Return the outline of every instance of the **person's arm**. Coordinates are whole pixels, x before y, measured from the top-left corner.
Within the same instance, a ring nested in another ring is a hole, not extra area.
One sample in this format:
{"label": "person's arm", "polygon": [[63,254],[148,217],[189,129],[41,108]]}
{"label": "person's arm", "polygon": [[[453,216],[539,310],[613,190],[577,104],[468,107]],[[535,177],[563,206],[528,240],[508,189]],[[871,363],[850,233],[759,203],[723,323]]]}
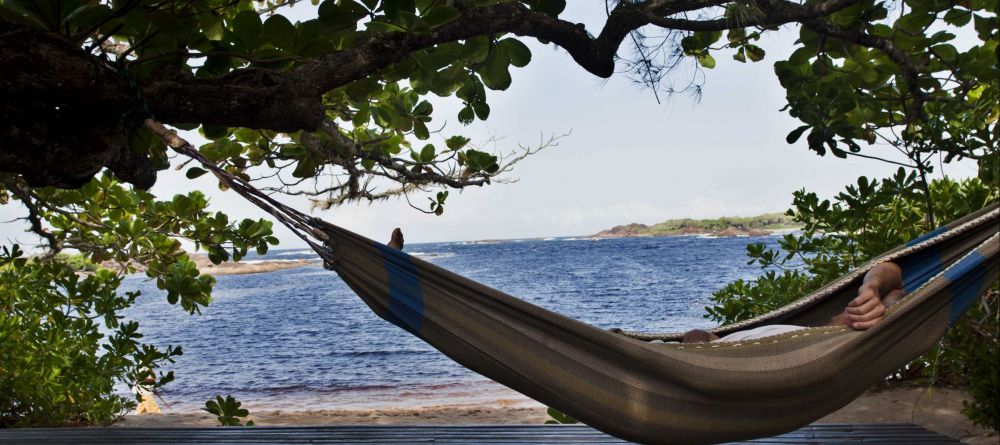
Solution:
{"label": "person's arm", "polygon": [[890,262],[884,262],[876,265],[867,273],[859,289],[857,297],[849,303],[844,313],[846,319],[844,324],[854,329],[863,330],[871,328],[881,321],[885,313],[886,307],[883,300],[890,292],[902,289],[902,272],[898,265]]}

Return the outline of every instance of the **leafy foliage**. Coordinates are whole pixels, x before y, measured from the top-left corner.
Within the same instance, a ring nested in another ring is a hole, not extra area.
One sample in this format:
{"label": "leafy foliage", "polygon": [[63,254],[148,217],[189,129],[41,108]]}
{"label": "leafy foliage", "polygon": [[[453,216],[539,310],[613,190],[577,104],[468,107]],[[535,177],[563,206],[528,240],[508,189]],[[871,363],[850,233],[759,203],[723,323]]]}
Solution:
{"label": "leafy foliage", "polygon": [[[285,13],[295,0],[192,0],[181,2],[150,0],[0,0],[0,25],[42,44],[59,37],[57,59],[77,57],[87,68],[41,79],[53,70],[38,70],[27,86],[0,82],[0,86],[22,94],[0,104],[5,141],[1,156],[18,143],[28,144],[27,155],[0,160],[0,164],[42,159],[41,173],[14,168],[0,175],[0,205],[13,201],[27,207],[29,227],[53,249],[76,248],[92,263],[113,262],[121,272],[143,271],[167,292],[169,301],[194,314],[210,301],[214,279],[199,274],[177,239],[188,239],[214,262],[241,259],[251,248],[262,253],[275,244],[270,221],[232,218],[209,210],[205,196],[196,190],[161,201],[146,191],[122,185],[120,180],[149,185],[169,164],[167,146],[143,125],[152,117],[178,129],[197,130],[209,141],[198,149],[212,163],[271,192],[310,196],[318,208],[426,192],[428,200],[419,210],[441,215],[447,202],[448,190],[494,183],[534,149],[506,154],[488,152],[460,134],[446,134],[432,103],[431,95],[459,102],[455,120],[464,126],[490,116],[489,97],[512,86],[511,70],[530,64],[532,53],[522,40],[529,37],[564,48],[586,70],[607,78],[621,61],[627,71],[653,87],[682,60],[704,70],[719,67],[718,50],[730,47],[739,62],[764,60],[760,37],[786,23],[801,24],[797,51],[774,67],[787,90],[788,112],[804,124],[787,137],[792,143],[803,135],[818,154],[876,156],[859,147],[879,141],[905,153],[921,179],[893,180],[903,195],[917,184],[927,209],[903,206],[893,215],[878,216],[901,224],[891,240],[871,235],[865,225],[844,228],[859,238],[811,236],[786,241],[813,260],[801,275],[772,275],[774,291],[759,291],[760,310],[802,290],[911,231],[931,225],[920,218],[944,218],[951,209],[933,198],[926,177],[931,153],[979,160],[984,182],[1000,184],[1000,155],[997,151],[997,0],[955,2],[909,0],[890,16],[891,5],[870,0],[830,5],[825,2],[610,2],[606,29],[596,36],[580,25],[560,19],[566,1],[313,0],[313,17],[293,22]],[[810,234],[837,232],[835,219],[860,215],[845,198],[843,209],[826,209],[803,193],[803,220],[815,213],[818,224]],[[98,167],[48,183],[52,157],[35,153],[52,147],[61,156]],[[851,200],[888,199],[889,192],[860,181]],[[636,61],[620,56],[616,50],[627,36],[637,45]],[[958,48],[955,35],[972,30],[978,40],[968,48]],[[41,283],[58,284],[54,269],[40,269]],[[186,176],[193,179],[208,173],[204,166],[187,166]],[[86,184],[69,191],[31,185],[39,184]],[[756,259],[779,266],[779,258],[762,249]],[[37,51],[18,60],[18,68],[48,53]],[[715,314],[721,318],[745,317],[744,311]],[[219,109],[239,109],[245,113],[197,113]],[[54,94],[46,88],[70,88],[75,94]],[[646,33],[651,27],[665,31],[666,39]],[[279,110],[256,119],[259,108]],[[112,171],[87,180],[103,166]],[[21,56],[15,47],[0,57]],[[91,67],[103,77],[87,79]],[[186,101],[170,102],[184,92]]]}
{"label": "leafy foliage", "polygon": [[[838,157],[861,153],[862,146],[883,142],[906,150],[914,163],[928,165],[927,154],[939,151],[944,152],[946,160],[965,157],[997,163],[997,120],[1000,115],[1000,82],[995,65],[998,40],[997,0],[979,0],[959,3],[931,0],[912,0],[898,4],[890,19],[890,4],[871,0],[857,3],[830,16],[830,23],[851,30],[841,34],[842,40],[829,39],[814,27],[805,26],[800,29],[799,46],[788,59],[775,63],[775,70],[787,93],[789,113],[806,124],[787,135],[790,143],[807,133],[808,147],[820,155],[830,153]],[[975,34],[979,41],[965,49],[956,41],[959,33]],[[900,60],[920,55],[918,63],[901,70]],[[875,38],[882,42],[873,49],[860,44]],[[879,49],[891,45],[895,51]]]}
{"label": "leafy foliage", "polygon": [[[239,407],[243,404],[236,400],[233,396],[229,395],[224,399],[220,396],[216,396],[216,400],[210,400],[206,402],[206,406],[202,410],[217,416],[217,419],[221,426],[243,426],[240,418],[249,416],[249,410]],[[244,426],[254,426],[254,420],[248,420]]]}
{"label": "leafy foliage", "polygon": [[100,269],[99,265],[89,260],[85,255],[79,254],[68,254],[63,252],[58,254],[57,255],[58,261],[65,264],[75,271],[91,272],[95,272]]}
{"label": "leafy foliage", "polygon": [[941,382],[945,384],[965,386],[972,397],[972,401],[963,401],[963,413],[976,424],[985,426],[1000,432],[1000,382],[997,371],[1000,367],[1000,307],[1000,291],[996,287],[983,297],[980,304],[972,307],[965,316],[962,322],[952,328],[942,344],[928,358],[933,358],[932,367],[921,369],[931,382]]}
{"label": "leafy foliage", "polygon": [[121,297],[115,291],[121,281],[119,274],[103,269],[83,278],[59,259],[28,261],[18,246],[0,248],[0,390],[0,427],[27,426],[35,427],[74,424],[108,424],[136,406],[136,401],[113,393],[115,382],[154,390],[172,380],[173,373],[169,372],[152,381],[145,380],[154,376],[152,369],[172,361],[183,352],[179,346],[160,350],[150,345],[139,343],[142,337],[136,322],[123,322],[119,312],[130,306],[140,294],[132,291]]}
{"label": "leafy foliage", "polygon": [[[322,94],[326,125],[322,131],[282,133],[271,130],[200,125],[201,134],[212,141],[199,148],[204,156],[233,173],[250,180],[255,168],[276,170],[282,191],[326,196],[325,202],[380,199],[413,190],[409,188],[372,192],[379,177],[415,185],[482,185],[503,171],[499,156],[467,146],[468,140],[458,135],[431,140],[440,130],[431,129],[433,107],[424,96],[454,97],[463,103],[456,120],[464,124],[488,118],[487,90],[506,90],[511,84],[510,68],[528,65],[532,52],[519,40],[489,34],[459,41],[448,42],[408,54],[397,64]],[[183,3],[150,1],[77,2],[7,0],[0,2],[0,16],[61,34],[116,64],[122,74],[139,82],[170,76],[188,79],[211,79],[238,72],[251,78],[287,73],[314,62],[316,58],[349,48],[356,40],[373,33],[421,36],[458,18],[459,10],[448,2],[319,0],[314,19],[294,23],[275,11],[294,2],[266,1],[197,0]],[[141,127],[128,141],[133,151],[148,154],[160,170],[166,168],[166,146]],[[296,186],[319,175],[339,178],[334,186],[313,189]],[[537,10],[558,13],[566,2],[534,1],[528,4]],[[188,168],[190,179],[206,173],[201,167]],[[197,124],[176,123],[178,128],[198,128]],[[444,204],[435,199],[434,212]]]}
{"label": "leafy foliage", "polygon": [[[901,169],[893,177],[877,180],[861,177],[832,200],[820,200],[817,195],[803,190],[794,193],[793,208],[787,213],[804,226],[802,233],[786,235],[778,241],[779,249],[771,249],[758,242],[747,246],[748,264],[756,264],[768,271],[755,280],[738,280],[728,284],[712,295],[712,306],[706,308],[706,317],[726,325],[760,315],[786,305],[878,255],[935,228],[937,224],[953,220],[979,209],[1000,198],[1000,189],[977,178],[958,181],[946,178],[931,181],[926,195],[915,173]],[[967,386],[975,401],[967,405],[965,413],[976,422],[995,427],[1000,416],[996,402],[997,353],[1000,349],[1000,299],[994,291],[969,311],[932,352],[914,361],[894,378],[913,378],[922,374],[925,379],[950,384]],[[926,213],[930,207],[935,213]]]}
{"label": "leafy foliage", "polygon": [[549,407],[547,410],[547,415],[551,418],[545,421],[546,424],[576,424],[580,422],[572,417],[554,408]]}
{"label": "leafy foliage", "polygon": [[155,279],[158,287],[167,291],[168,301],[172,304],[180,303],[181,307],[189,312],[195,312],[208,303],[214,279],[209,276],[202,276],[182,248],[178,238],[192,241],[196,247],[207,251],[213,263],[241,259],[251,248],[262,254],[279,241],[272,234],[271,221],[246,219],[231,223],[227,214],[207,211],[208,201],[200,191],[175,195],[172,199],[161,201],[148,192],[124,186],[109,175],[104,175],[75,190],[48,189],[31,189],[25,184],[10,178],[4,181],[10,189],[17,190],[22,202],[30,206],[52,226],[49,234],[57,246],[77,249],[93,262],[111,261],[118,264],[118,269],[126,273],[141,269],[151,278]]}
{"label": "leafy foliage", "polygon": [[[246,219],[232,223],[226,214],[207,211],[208,202],[200,191],[179,194],[168,200],[157,200],[150,193],[120,184],[109,175],[102,175],[76,190],[33,189],[15,178],[3,177],[4,190],[30,208],[31,213],[49,224],[44,233],[55,246],[80,250],[80,255],[25,260],[17,246],[5,249],[0,261],[0,296],[8,310],[0,315],[0,339],[3,368],[0,392],[5,397],[0,408],[3,424],[21,426],[109,423],[135,406],[135,402],[113,394],[115,382],[155,389],[173,379],[171,371],[151,385],[143,380],[182,351],[179,347],[160,351],[150,346],[137,343],[141,336],[137,322],[121,323],[120,312],[132,304],[139,293],[115,294],[124,274],[141,270],[166,292],[168,301],[194,314],[210,302],[214,278],[200,273],[177,239],[186,239],[207,251],[212,262],[243,258],[251,248],[262,254],[278,240],[271,235],[271,221]],[[82,279],[74,273],[80,268],[97,270]],[[99,325],[102,320],[105,330],[114,330],[106,340]],[[96,262],[115,266],[109,269],[95,267]]]}

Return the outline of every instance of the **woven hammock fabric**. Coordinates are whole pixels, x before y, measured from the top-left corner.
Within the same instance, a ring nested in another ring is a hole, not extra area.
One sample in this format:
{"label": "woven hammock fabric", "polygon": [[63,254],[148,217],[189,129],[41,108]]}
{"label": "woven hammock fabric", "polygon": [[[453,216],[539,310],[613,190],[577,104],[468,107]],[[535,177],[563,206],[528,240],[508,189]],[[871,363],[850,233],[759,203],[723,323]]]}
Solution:
{"label": "woven hammock fabric", "polygon": [[[613,332],[591,326],[526,302],[286,206],[205,158],[196,148],[166,130],[162,125],[148,119],[145,124],[178,152],[196,160],[229,187],[288,227],[324,259],[377,315],[405,329],[464,366],[610,434],[642,443],[708,443],[749,439],[794,430],[844,406],[882,378],[931,348],[945,332],[1000,276],[1000,203],[995,203],[888,252],[793,303],[759,317],[712,330],[719,335],[767,324],[798,324],[808,329],[749,341],[702,344],[654,343],[645,340],[678,340],[682,333]],[[877,263],[890,260],[900,265],[907,295],[887,311],[883,321],[865,332],[823,325],[855,296],[865,273]]]}
{"label": "woven hammock fabric", "polygon": [[[764,437],[799,428],[849,403],[876,382],[932,347],[945,331],[1000,276],[1000,211],[995,204],[887,253],[796,302],[762,317],[713,330],[719,334],[775,323],[812,326],[804,330],[756,340],[699,344],[651,343],[647,339],[678,339],[681,333],[651,334],[606,331],[549,311],[333,225],[312,220],[326,241],[328,265],[381,317],[419,337],[460,364],[610,434],[642,443],[707,443]],[[907,296],[888,311],[883,322],[866,331],[823,325],[855,296],[864,274],[880,261],[894,261],[902,267]]]}

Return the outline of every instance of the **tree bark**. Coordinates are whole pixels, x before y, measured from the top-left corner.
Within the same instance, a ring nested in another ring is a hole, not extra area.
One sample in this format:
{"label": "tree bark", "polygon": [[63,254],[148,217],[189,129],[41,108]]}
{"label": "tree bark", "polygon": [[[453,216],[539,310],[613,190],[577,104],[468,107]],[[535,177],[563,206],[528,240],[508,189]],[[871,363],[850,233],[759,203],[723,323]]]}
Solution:
{"label": "tree bark", "polygon": [[[425,34],[369,33],[360,35],[350,49],[339,51],[302,63],[286,73],[253,68],[236,70],[216,79],[196,79],[189,75],[135,79],[115,64],[81,50],[79,45],[55,34],[0,19],[0,138],[0,171],[22,173],[32,185],[77,186],[106,166],[120,178],[143,188],[155,182],[155,170],[144,153],[134,153],[128,146],[128,131],[141,127],[142,120],[150,117],[167,124],[195,124],[268,129],[283,132],[318,130],[323,120],[322,94],[376,73],[405,59],[409,54],[442,43],[507,32],[556,44],[567,51],[577,64],[598,77],[610,77],[614,72],[617,49],[634,29],[659,21],[676,29],[697,30],[707,25],[714,29],[749,26],[753,23],[721,23],[668,19],[676,14],[726,4],[728,0],[652,0],[645,2],[618,2],[598,36],[594,37],[583,26],[532,10],[517,1],[475,8],[456,1],[462,16]],[[783,0],[765,0],[758,23],[771,25],[825,15],[853,4],[859,0],[831,0],[806,7]]]}

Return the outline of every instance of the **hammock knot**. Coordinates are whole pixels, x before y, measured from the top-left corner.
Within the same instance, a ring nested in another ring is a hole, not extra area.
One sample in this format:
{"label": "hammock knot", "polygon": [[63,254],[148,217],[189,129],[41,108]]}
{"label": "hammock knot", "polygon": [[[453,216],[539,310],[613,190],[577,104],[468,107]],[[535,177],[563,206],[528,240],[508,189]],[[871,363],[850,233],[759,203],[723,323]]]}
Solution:
{"label": "hammock knot", "polygon": [[337,259],[331,247],[326,245],[320,246],[313,246],[314,249],[323,260],[323,264],[324,268],[328,270],[335,271],[335,267]]}

